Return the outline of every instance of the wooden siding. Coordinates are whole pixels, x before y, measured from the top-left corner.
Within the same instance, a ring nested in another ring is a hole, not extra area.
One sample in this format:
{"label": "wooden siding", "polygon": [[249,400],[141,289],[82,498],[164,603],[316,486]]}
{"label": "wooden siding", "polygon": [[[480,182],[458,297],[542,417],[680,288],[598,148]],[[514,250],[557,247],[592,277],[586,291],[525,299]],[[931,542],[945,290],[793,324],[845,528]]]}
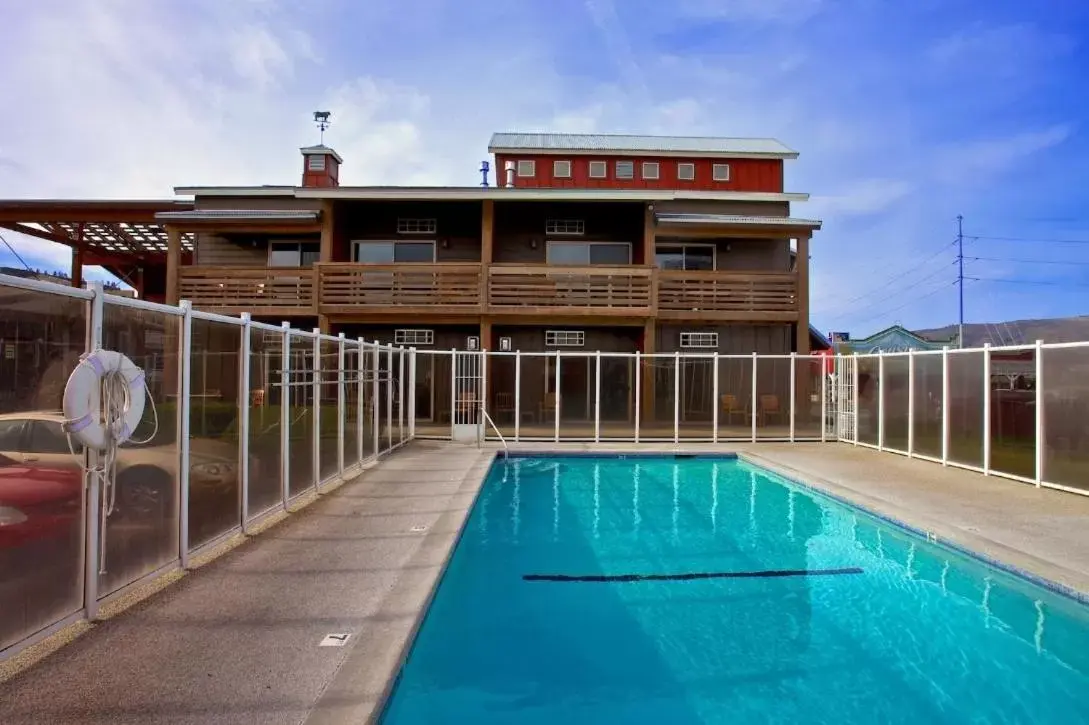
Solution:
{"label": "wooden siding", "polygon": [[709,200],[673,200],[656,202],[654,206],[655,211],[661,213],[718,214],[727,215],[775,217],[788,217],[790,213],[790,202],[713,201]]}
{"label": "wooden siding", "polygon": [[349,263],[330,263],[317,266],[320,283],[320,301],[322,313],[337,315],[370,311],[393,312],[404,314],[412,312],[448,314],[452,313],[479,314],[482,310],[482,278],[481,265],[451,263],[425,264],[376,265]]}
{"label": "wooden siding", "polygon": [[[543,264],[547,258],[547,241],[602,241],[627,242],[632,245],[632,262],[641,259],[643,239],[644,205],[602,202],[591,204],[531,202],[496,203],[495,209],[493,262]],[[548,219],[578,219],[585,223],[585,233],[581,235],[546,235],[546,224]]]}
{"label": "wooden siding", "polygon": [[793,273],[746,273],[691,271],[662,271],[658,275],[657,309],[659,318],[742,321],[746,320],[795,321],[798,315],[797,280]]}
{"label": "wooden siding", "polygon": [[268,250],[267,241],[257,245],[233,241],[220,235],[208,233],[199,233],[197,237],[195,253],[195,263],[200,266],[265,266],[268,262]]}
{"label": "wooden siding", "polygon": [[[531,160],[535,161],[535,176],[521,177],[514,173],[514,186],[520,188],[593,188],[682,189],[729,191],[783,192],[783,161],[778,159],[724,159],[641,156],[543,155],[510,155],[498,154],[495,165],[498,185],[505,183],[505,161]],[[616,161],[634,161],[634,179],[617,179],[615,173]],[[691,182],[677,179],[677,163],[694,163],[696,177]],[[562,178],[553,176],[553,163],[557,160],[571,161],[571,178]],[[730,167],[730,181],[718,182],[713,180],[713,164],[727,163]],[[657,162],[659,166],[659,179],[642,179],[642,162]],[[590,161],[605,161],[607,170],[605,178],[589,178]]]}
{"label": "wooden siding", "polygon": [[195,307],[230,314],[249,312],[255,316],[312,315],[316,313],[315,270],[310,268],[222,267],[195,267],[182,267],[180,271],[180,298],[190,300]]}
{"label": "wooden siding", "polygon": [[[659,324],[656,331],[656,348],[658,352],[665,353],[679,352],[704,353],[716,352],[726,355],[749,355],[754,351],[762,355],[789,354],[792,350],[792,325],[788,323],[760,325],[746,324],[672,324]],[[681,332],[718,332],[718,348],[702,349],[681,348],[680,343]]]}
{"label": "wooden siding", "polygon": [[[352,242],[358,240],[384,240],[425,241],[432,240],[436,242],[436,260],[440,262],[481,262],[481,238],[482,202],[340,201],[334,204],[333,261],[346,262],[352,261]],[[397,229],[397,218],[436,218],[436,232],[432,234],[398,234]]]}
{"label": "wooden siding", "polygon": [[648,316],[653,305],[653,268],[637,266],[596,266],[576,267],[555,266],[491,265],[488,271],[488,309],[491,314],[508,314],[512,313],[603,316]]}

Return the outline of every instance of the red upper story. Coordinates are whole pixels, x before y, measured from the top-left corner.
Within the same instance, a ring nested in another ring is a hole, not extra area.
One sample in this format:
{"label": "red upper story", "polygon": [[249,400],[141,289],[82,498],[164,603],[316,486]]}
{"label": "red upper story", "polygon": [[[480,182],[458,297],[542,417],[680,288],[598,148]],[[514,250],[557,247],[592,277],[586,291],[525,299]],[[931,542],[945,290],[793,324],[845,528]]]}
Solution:
{"label": "red upper story", "polygon": [[606,188],[689,189],[715,191],[767,192],[780,193],[784,190],[783,161],[778,159],[724,158],[704,158],[649,156],[533,154],[495,154],[496,185],[505,185],[506,161],[514,162],[513,186],[517,188]]}
{"label": "red upper story", "polygon": [[528,188],[582,188],[655,189],[781,193],[784,189],[784,160],[797,158],[798,153],[774,139],[741,138],[531,133],[495,133],[488,149],[495,154],[495,185]]}

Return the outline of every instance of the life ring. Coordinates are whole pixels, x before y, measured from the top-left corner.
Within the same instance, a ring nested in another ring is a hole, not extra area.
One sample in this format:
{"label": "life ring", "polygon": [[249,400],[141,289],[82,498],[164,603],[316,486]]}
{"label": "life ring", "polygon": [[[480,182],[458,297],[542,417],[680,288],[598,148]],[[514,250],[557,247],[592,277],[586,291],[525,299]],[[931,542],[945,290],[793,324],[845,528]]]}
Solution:
{"label": "life ring", "polygon": [[[83,445],[96,450],[104,450],[113,445],[119,445],[129,439],[141,421],[145,405],[145,373],[127,357],[119,352],[100,349],[81,356],[80,361],[69,377],[64,391],[63,404],[66,431]],[[117,420],[102,421],[101,393],[103,378],[112,373],[119,373],[126,383],[120,416]]]}

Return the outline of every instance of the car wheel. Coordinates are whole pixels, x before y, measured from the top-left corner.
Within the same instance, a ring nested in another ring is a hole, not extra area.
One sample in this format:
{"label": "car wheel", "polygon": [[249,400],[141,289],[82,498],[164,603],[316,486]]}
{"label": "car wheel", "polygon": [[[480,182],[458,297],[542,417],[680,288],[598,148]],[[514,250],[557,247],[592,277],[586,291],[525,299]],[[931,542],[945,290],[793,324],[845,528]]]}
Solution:
{"label": "car wheel", "polygon": [[162,516],[171,506],[173,502],[174,476],[170,473],[160,468],[148,466],[141,466],[127,469],[118,475],[117,483],[118,487],[115,512],[126,518],[143,519]]}

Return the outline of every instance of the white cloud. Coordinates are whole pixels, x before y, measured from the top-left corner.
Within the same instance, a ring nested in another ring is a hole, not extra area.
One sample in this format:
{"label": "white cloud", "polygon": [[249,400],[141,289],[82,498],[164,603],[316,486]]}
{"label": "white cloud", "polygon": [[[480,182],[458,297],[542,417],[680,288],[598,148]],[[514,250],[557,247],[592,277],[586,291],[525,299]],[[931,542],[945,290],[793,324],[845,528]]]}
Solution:
{"label": "white cloud", "polygon": [[735,22],[755,21],[760,22],[784,22],[795,23],[808,20],[827,6],[825,0],[679,0],[677,8],[682,15]]}
{"label": "white cloud", "polygon": [[815,194],[811,198],[805,213],[820,216],[843,216],[872,214],[884,211],[901,200],[915,189],[915,184],[904,180],[875,178],[854,182],[832,194]]}
{"label": "white cloud", "polygon": [[940,151],[941,165],[940,178],[948,182],[969,184],[980,181],[980,177],[986,177],[1008,170],[1024,159],[1034,154],[1060,145],[1070,137],[1073,129],[1069,124],[1057,124],[1046,128],[1023,132],[1006,137],[980,140],[963,144]]}

